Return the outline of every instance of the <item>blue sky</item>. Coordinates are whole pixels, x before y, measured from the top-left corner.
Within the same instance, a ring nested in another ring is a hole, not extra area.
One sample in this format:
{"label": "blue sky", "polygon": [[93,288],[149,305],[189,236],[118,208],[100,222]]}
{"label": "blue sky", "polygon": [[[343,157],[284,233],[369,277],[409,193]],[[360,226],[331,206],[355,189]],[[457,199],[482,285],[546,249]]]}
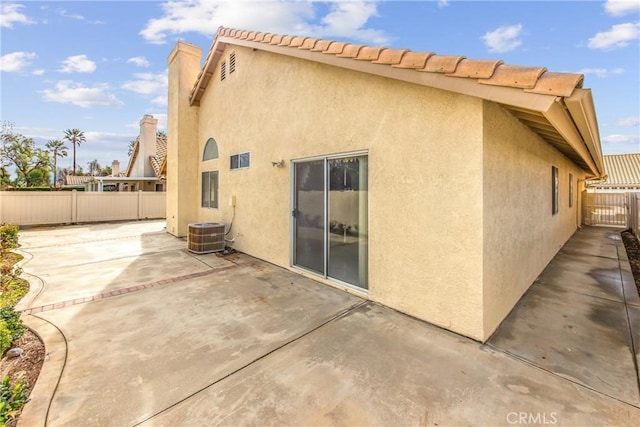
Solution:
{"label": "blue sky", "polygon": [[[14,2],[2,0],[0,22],[0,119],[14,122],[16,131],[35,138],[39,146],[54,138],[62,138],[64,129],[79,128],[85,132],[87,140],[78,150],[78,164],[86,168],[87,162],[96,158],[104,167],[116,159],[126,168],[128,142],[137,136],[139,119],[146,113],[158,117],[161,130],[166,126],[167,57],[178,38],[193,43],[207,51],[218,26],[319,37],[422,51],[460,55],[476,59],[502,58],[506,64],[544,66],[552,71],[584,73],[584,87],[593,89],[604,154],[640,152],[640,1],[467,1],[384,1],[378,2],[346,1],[332,2],[180,0],[165,2],[141,1],[22,1]],[[70,156],[58,163],[63,167],[72,165]]]}

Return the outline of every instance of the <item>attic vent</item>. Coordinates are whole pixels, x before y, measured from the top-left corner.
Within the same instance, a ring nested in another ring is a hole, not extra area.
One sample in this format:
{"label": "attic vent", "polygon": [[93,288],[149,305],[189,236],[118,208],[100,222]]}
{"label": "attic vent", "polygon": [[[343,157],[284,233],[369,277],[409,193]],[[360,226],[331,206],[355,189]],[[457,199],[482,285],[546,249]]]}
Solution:
{"label": "attic vent", "polygon": [[230,54],[229,61],[229,72],[230,74],[234,72],[235,71],[236,59],[235,52],[233,52]]}
{"label": "attic vent", "polygon": [[223,61],[221,64],[220,73],[220,79],[221,81],[225,80],[226,76],[226,62]]}

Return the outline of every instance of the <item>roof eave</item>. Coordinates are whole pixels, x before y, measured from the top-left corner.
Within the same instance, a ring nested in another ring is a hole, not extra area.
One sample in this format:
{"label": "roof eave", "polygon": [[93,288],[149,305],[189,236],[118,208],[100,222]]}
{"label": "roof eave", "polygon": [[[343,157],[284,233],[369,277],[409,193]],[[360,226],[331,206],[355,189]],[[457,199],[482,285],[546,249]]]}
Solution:
{"label": "roof eave", "polygon": [[605,174],[603,155],[601,149],[599,131],[592,94],[590,89],[575,89],[571,96],[564,98],[564,101],[575,124],[578,129],[593,160],[597,169],[597,175],[601,176]]}
{"label": "roof eave", "polygon": [[437,72],[417,72],[416,70],[385,66],[368,61],[359,61],[331,54],[325,54],[302,48],[272,44],[226,36],[218,32],[210,50],[202,70],[191,93],[190,102],[192,106],[198,106],[201,98],[224,50],[229,45],[240,46],[311,61],[328,65],[430,87],[474,97],[521,109],[534,111],[543,115],[565,140],[570,147],[587,165],[590,176],[601,177],[604,173],[597,122],[591,91],[582,89],[574,89],[569,96],[563,96],[535,93],[517,88],[483,84],[472,78],[457,78]]}

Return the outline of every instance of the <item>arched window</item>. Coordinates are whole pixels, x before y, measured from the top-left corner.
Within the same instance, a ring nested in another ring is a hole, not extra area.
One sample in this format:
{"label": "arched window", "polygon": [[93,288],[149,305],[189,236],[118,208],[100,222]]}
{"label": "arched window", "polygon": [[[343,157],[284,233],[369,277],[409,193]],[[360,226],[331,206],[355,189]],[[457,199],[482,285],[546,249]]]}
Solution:
{"label": "arched window", "polygon": [[209,138],[205,145],[203,156],[202,160],[204,161],[213,159],[217,159],[219,156],[218,151],[218,147],[216,142],[213,138]]}

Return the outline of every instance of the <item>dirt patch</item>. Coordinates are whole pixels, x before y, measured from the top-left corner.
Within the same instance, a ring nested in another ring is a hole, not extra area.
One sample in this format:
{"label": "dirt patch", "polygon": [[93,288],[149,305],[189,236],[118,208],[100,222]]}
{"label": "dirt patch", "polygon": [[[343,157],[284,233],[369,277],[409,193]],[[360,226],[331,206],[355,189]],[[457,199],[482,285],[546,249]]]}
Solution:
{"label": "dirt patch", "polygon": [[640,295],[640,243],[634,234],[630,230],[626,230],[621,233],[622,237],[624,243],[634,279],[637,290]]}
{"label": "dirt patch", "polygon": [[[0,364],[0,374],[3,379],[7,374],[12,384],[19,382],[23,384],[28,390],[29,395],[31,393],[41,370],[45,356],[45,349],[44,345],[37,335],[30,330],[26,329],[22,337],[13,342],[12,347],[19,347],[24,351],[19,357],[10,358],[6,356],[1,359]],[[15,426],[19,418],[19,414],[17,418],[9,420],[5,426],[9,427]]]}

